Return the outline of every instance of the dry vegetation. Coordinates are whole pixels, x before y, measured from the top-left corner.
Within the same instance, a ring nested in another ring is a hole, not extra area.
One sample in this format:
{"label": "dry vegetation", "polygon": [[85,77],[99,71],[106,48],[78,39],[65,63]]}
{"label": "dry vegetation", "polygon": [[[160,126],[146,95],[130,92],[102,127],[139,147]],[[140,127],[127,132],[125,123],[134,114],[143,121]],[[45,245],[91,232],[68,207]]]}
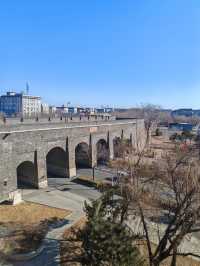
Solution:
{"label": "dry vegetation", "polygon": [[[79,227],[84,227],[84,219],[79,222],[72,228],[66,231],[64,235],[64,240],[62,243],[61,248],[62,266],[78,266],[82,265],[81,262],[82,251],[81,246],[81,242],[77,240],[75,232],[77,231]],[[169,153],[174,152],[175,144],[161,136],[159,137],[154,136],[151,141],[151,149],[153,152],[162,151]],[[200,262],[191,258],[192,257],[177,256],[176,266],[200,266]],[[146,265],[148,265],[148,251],[147,246],[145,241],[141,242],[140,240],[137,245],[141,253],[146,260]],[[126,168],[126,164],[124,160],[117,160],[112,162],[111,166],[114,167],[120,168],[124,169]],[[162,262],[161,262],[160,266],[167,266],[171,265],[171,257],[169,257]],[[151,196],[149,199],[149,192],[147,198],[147,205],[148,207],[150,202]],[[156,248],[156,244],[151,243],[153,250]],[[158,158],[157,153],[154,158],[155,162]],[[160,157],[158,162],[162,161]],[[82,179],[89,180],[86,177]]]}
{"label": "dry vegetation", "polygon": [[9,224],[11,223],[24,225],[28,225],[40,223],[42,221],[51,219],[56,217],[59,219],[63,219],[72,212],[66,210],[54,208],[38,204],[25,202],[25,203],[20,204],[15,206],[11,205],[0,205],[0,223]]}
{"label": "dry vegetation", "polygon": [[[178,257],[177,260],[176,266],[200,266],[200,262],[199,262],[188,257]],[[147,248],[145,242],[140,241],[139,243],[138,241],[138,247],[142,255],[147,258],[148,254]],[[162,264],[161,262],[161,266],[169,266],[171,262],[170,259],[165,260]],[[156,249],[156,246],[155,247]]]}
{"label": "dry vegetation", "polygon": [[151,139],[150,148],[161,149],[166,150],[164,151],[171,150],[174,148],[174,143],[167,138],[168,137],[160,136],[152,136]]}
{"label": "dry vegetation", "polygon": [[77,230],[78,230],[84,227],[86,219],[86,218],[83,217],[73,226],[69,229],[64,232],[63,236],[63,240],[61,243],[60,251],[61,257],[61,265],[64,266],[80,266],[81,264],[81,254],[82,256],[81,242],[77,240],[76,235]]}
{"label": "dry vegetation", "polygon": [[[81,218],[76,224],[69,229],[64,232],[63,236],[63,240],[61,243],[60,251],[61,257],[61,266],[81,266],[81,257],[82,255],[81,242],[76,239],[76,231],[84,227],[86,219],[85,218]],[[200,266],[200,262],[197,261],[187,257],[178,257],[176,266]],[[147,258],[148,254],[145,242],[143,241],[138,241],[136,244],[140,251],[142,256],[146,257]],[[164,266],[169,266],[170,264],[170,260],[166,260],[165,262],[160,265]],[[146,261],[146,265],[149,265],[148,264]],[[147,259],[145,260],[148,261]]]}
{"label": "dry vegetation", "polygon": [[10,205],[0,205],[0,231],[4,232],[4,234],[0,240],[0,250],[1,256],[8,256],[15,253],[22,253],[29,252],[38,248],[47,232],[50,225],[59,221],[64,221],[66,217],[71,213],[70,211],[54,208],[38,204],[30,203],[25,203],[18,205],[14,206]]}

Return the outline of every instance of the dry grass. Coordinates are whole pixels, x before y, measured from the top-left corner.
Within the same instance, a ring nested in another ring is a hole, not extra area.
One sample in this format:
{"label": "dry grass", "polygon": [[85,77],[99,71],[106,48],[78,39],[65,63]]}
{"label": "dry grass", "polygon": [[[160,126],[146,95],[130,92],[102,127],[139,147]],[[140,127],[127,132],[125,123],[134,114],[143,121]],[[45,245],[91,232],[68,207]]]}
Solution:
{"label": "dry grass", "polygon": [[71,213],[70,211],[61,209],[54,208],[43,205],[32,203],[25,202],[23,203],[15,206],[9,205],[0,205],[0,223],[6,223],[4,224],[11,223],[20,224],[24,225],[37,224],[41,222],[42,221],[51,219],[56,217],[59,219],[63,219]]}
{"label": "dry grass", "polygon": [[[193,260],[190,258],[179,257],[177,260],[177,265],[175,266],[200,266],[200,262]],[[167,261],[166,262],[161,265],[163,266],[169,266],[170,264],[169,265],[169,260]]]}
{"label": "dry grass", "polygon": [[10,205],[0,205],[0,230],[4,228],[4,231],[6,228],[6,233],[3,239],[1,239],[0,246],[0,253],[2,253],[2,256],[8,256],[14,253],[24,253],[32,251],[39,247],[48,230],[50,225],[54,224],[57,222],[64,222],[65,218],[71,213],[71,211],[60,209],[50,207],[38,204],[25,202],[19,205],[14,206]]}
{"label": "dry grass", "polygon": [[[192,259],[189,257],[179,257],[177,258],[177,262],[176,266],[200,266],[200,262],[196,261],[197,260]],[[137,245],[143,257],[144,256],[146,259],[148,256],[148,254],[146,245],[144,241],[143,241],[138,242],[138,245]],[[167,259],[160,265],[163,266],[170,266],[171,259]],[[155,244],[154,247],[156,247]]]}
{"label": "dry grass", "polygon": [[153,152],[156,153],[160,151],[161,152],[172,152],[174,150],[175,146],[175,144],[170,140],[165,137],[161,136],[152,136],[151,139],[150,147]]}

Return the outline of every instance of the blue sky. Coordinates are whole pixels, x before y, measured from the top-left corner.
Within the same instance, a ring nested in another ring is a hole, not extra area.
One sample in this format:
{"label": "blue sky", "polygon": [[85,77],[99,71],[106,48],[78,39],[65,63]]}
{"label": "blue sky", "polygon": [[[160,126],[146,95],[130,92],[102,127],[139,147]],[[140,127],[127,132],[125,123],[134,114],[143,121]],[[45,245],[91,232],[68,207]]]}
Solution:
{"label": "blue sky", "polygon": [[135,106],[141,103],[148,103],[159,104],[166,108],[187,107],[200,108],[200,0],[194,0],[95,0],[0,0],[0,93],[4,93],[8,89],[19,91],[24,90],[26,81],[30,83],[30,93],[43,96],[43,101],[58,105],[69,101],[73,104],[94,105],[105,105],[127,107]]}

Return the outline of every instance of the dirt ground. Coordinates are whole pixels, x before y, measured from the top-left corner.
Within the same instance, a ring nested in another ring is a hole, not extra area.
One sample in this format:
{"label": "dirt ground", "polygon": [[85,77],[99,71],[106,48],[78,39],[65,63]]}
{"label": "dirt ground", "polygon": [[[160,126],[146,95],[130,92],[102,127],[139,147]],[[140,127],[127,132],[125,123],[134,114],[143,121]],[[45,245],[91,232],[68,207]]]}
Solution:
{"label": "dirt ground", "polygon": [[54,208],[38,204],[25,202],[16,206],[0,204],[0,232],[1,236],[0,241],[0,255],[5,256],[5,257],[15,253],[24,253],[29,252],[38,248],[46,234],[48,230],[50,225],[55,223],[59,221],[64,221],[65,219],[71,212],[66,210]]}

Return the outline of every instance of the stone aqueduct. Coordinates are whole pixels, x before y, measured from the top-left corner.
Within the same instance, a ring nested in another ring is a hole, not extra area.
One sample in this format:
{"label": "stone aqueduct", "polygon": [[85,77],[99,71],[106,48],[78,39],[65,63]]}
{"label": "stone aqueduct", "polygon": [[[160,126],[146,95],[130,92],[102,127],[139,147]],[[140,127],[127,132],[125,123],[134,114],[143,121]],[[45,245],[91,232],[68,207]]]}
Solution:
{"label": "stone aqueduct", "polygon": [[0,127],[0,199],[13,196],[18,190],[21,184],[26,184],[36,188],[45,188],[48,184],[48,176],[53,175],[69,178],[76,176],[76,171],[77,167],[92,167],[109,159],[115,158],[115,139],[128,139],[133,146],[143,145],[144,139],[144,120],[132,120],[104,121],[100,122],[76,123],[64,125],[60,123],[54,124],[43,124],[6,127]]}

